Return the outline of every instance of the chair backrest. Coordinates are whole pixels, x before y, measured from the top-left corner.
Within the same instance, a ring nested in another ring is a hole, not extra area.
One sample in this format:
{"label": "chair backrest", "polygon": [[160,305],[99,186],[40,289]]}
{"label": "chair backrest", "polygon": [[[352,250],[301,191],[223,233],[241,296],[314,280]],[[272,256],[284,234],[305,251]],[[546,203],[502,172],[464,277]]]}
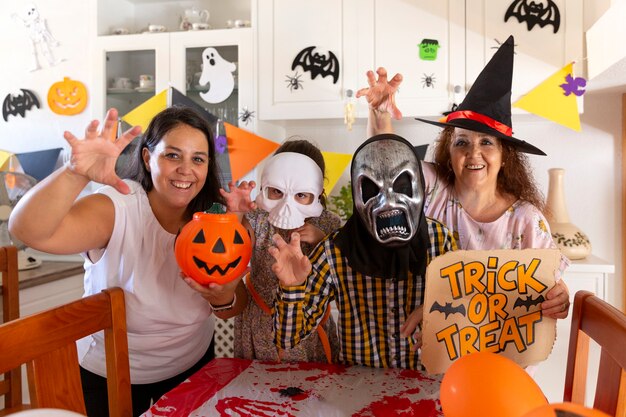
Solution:
{"label": "chair backrest", "polygon": [[104,329],[106,352],[106,360],[109,412],[111,417],[121,417],[132,416],[129,363],[125,315],[124,294],[120,288],[110,288],[100,293],[0,325],[0,373],[24,363],[27,365],[30,397],[32,408],[60,408],[86,414],[83,396],[76,345],[75,341]]}
{"label": "chair backrest", "polygon": [[593,340],[599,345],[601,349],[597,383],[593,407],[612,416],[626,417],[626,315],[617,309],[588,291],[578,291],[575,295],[573,309],[564,394],[564,401],[584,404],[586,388],[589,348],[589,339]]}
{"label": "chair backrest", "polygon": [[[17,248],[13,246],[4,246],[0,248],[0,272],[2,276],[2,292],[3,322],[7,322],[19,318],[19,280],[17,254]],[[22,406],[21,373],[21,366],[18,366],[4,373],[4,378],[0,383],[0,394],[4,399],[4,408],[16,410],[18,406]]]}

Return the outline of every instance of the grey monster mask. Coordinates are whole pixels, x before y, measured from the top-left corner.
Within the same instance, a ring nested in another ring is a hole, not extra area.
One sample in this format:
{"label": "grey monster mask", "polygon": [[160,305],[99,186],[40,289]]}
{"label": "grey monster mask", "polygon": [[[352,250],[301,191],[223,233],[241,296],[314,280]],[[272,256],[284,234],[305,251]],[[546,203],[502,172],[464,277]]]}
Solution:
{"label": "grey monster mask", "polygon": [[408,244],[415,235],[423,208],[424,198],[420,162],[412,148],[404,141],[384,139],[371,142],[360,148],[354,156],[351,173],[354,204],[358,215],[372,237],[385,246],[399,246]]}

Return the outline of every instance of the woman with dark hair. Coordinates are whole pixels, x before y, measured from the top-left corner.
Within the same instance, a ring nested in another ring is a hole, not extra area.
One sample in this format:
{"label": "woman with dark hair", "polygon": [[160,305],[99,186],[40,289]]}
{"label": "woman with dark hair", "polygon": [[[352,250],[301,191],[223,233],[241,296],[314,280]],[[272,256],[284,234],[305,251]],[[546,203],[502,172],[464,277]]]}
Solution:
{"label": "woman with dark hair", "polygon": [[[12,213],[9,226],[12,233],[33,248],[55,254],[81,253],[85,261],[84,296],[97,293],[106,288],[116,286],[124,289],[131,374],[133,414],[138,415],[148,409],[152,403],[213,358],[212,340],[214,329],[214,314],[224,319],[237,315],[246,301],[246,295],[241,278],[223,286],[215,284],[203,287],[186,277],[182,277],[174,256],[174,241],[179,230],[192,219],[193,212],[209,209],[213,203],[222,203],[212,133],[204,119],[190,108],[168,108],[155,116],[140,141],[125,181],[115,173],[116,161],[121,152],[141,130],[137,125],[113,140],[118,115],[115,109],[108,110],[102,130],[98,130],[98,120],[89,123],[83,140],[66,131],[64,135],[71,148],[71,158],[64,166],[39,183],[21,200]],[[77,342],[86,407],[88,416],[108,416],[104,343],[103,334],[95,334]],[[95,193],[76,200],[90,180],[105,185]]]}

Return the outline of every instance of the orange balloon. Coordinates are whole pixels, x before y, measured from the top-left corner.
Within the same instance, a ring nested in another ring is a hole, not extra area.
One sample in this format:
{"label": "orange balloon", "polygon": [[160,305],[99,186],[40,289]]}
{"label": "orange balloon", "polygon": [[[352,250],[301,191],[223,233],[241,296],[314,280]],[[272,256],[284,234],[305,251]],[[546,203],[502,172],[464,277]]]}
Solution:
{"label": "orange balloon", "polygon": [[526,371],[513,361],[501,355],[489,352],[477,352],[462,357],[455,361],[448,369],[443,378],[440,391],[440,401],[445,417],[524,417],[529,412],[548,403],[542,391]]}
{"label": "orange balloon", "polygon": [[[579,404],[569,402],[565,403],[560,403],[544,405],[523,416],[524,417],[610,417],[609,415],[601,411],[589,408]],[[558,415],[557,411],[562,411]]]}

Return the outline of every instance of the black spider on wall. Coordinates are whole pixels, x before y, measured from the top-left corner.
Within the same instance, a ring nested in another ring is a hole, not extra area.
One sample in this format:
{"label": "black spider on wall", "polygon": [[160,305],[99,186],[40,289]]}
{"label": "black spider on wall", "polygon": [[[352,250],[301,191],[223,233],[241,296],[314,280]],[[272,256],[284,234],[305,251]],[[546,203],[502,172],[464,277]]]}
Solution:
{"label": "black spider on wall", "polygon": [[422,84],[423,88],[429,87],[434,88],[435,80],[436,82],[436,77],[432,74],[428,75],[424,73],[422,79]]}
{"label": "black spider on wall", "polygon": [[296,73],[292,76],[286,75],[287,80],[286,78],[285,82],[287,83],[287,87],[292,91],[294,90],[303,89],[303,83],[300,79],[301,76],[302,78],[302,74],[298,74],[297,70]]}
{"label": "black spider on wall", "polygon": [[249,123],[254,116],[255,111],[249,111],[247,107],[243,107],[239,115],[238,119],[243,123],[246,125]]}

